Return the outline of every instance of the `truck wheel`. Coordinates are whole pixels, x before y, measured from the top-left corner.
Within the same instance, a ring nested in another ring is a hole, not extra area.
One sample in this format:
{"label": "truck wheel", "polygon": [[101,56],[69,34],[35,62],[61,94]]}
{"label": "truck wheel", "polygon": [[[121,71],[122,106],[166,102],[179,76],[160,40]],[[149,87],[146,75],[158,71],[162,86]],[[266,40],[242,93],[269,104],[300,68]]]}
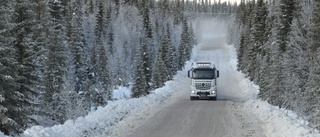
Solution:
{"label": "truck wheel", "polygon": [[194,97],[190,97],[190,100],[194,100],[195,98]]}

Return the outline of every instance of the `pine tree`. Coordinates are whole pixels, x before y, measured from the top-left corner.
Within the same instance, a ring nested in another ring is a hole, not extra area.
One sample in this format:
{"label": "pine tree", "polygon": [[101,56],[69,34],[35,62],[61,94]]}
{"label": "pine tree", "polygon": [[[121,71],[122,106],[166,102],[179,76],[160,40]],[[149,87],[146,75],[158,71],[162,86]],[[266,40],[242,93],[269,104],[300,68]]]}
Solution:
{"label": "pine tree", "polygon": [[306,106],[307,104],[307,108],[306,113],[312,117],[310,120],[312,126],[317,128],[320,129],[320,125],[319,121],[320,117],[320,112],[319,108],[320,104],[319,102],[320,96],[320,89],[319,85],[320,79],[320,47],[319,49],[320,41],[319,37],[320,35],[320,3],[319,1],[315,1],[313,2],[314,6],[314,10],[312,16],[312,28],[310,34],[311,45],[309,50],[311,58],[310,73],[306,91],[308,91],[307,101]]}
{"label": "pine tree", "polygon": [[249,69],[249,75],[253,80],[253,81],[257,83],[260,77],[259,76],[260,66],[260,62],[263,50],[263,46],[266,42],[266,23],[267,12],[267,8],[264,2],[264,0],[258,0],[255,9],[254,14],[255,18],[253,20],[253,27],[251,31],[252,44],[249,48],[249,55],[251,67]]}
{"label": "pine tree", "polygon": [[152,53],[155,53],[155,49],[154,45],[153,40],[154,39],[152,29],[150,17],[150,10],[148,6],[148,0],[142,0],[142,8],[140,12],[143,19],[143,29],[142,31],[143,37],[140,41],[141,48],[141,52],[143,53],[142,57],[143,63],[143,68],[146,80],[146,90],[142,92],[144,92],[144,94],[149,94],[150,88],[151,90],[152,78],[152,63],[153,63],[152,59],[154,54]]}
{"label": "pine tree", "polygon": [[153,70],[153,80],[154,88],[159,88],[163,86],[164,86],[164,82],[166,81],[166,73],[165,62],[164,62],[162,57],[161,57],[163,53],[163,49],[162,51],[160,47],[159,49],[157,59],[155,66]]}
{"label": "pine tree", "polygon": [[150,66],[150,51],[147,44],[147,38],[145,37],[143,38],[141,38],[140,43],[139,51],[137,55],[135,60],[136,62],[136,66],[134,80],[134,84],[132,90],[132,97],[139,97],[144,96],[150,93],[151,88],[152,72]]}
{"label": "pine tree", "polygon": [[272,86],[270,83],[271,82],[275,79],[274,78],[269,75],[272,70],[271,71],[272,62],[271,64],[272,58],[270,57],[274,54],[271,53],[274,46],[272,45],[276,45],[273,43],[276,41],[274,35],[275,37],[276,31],[275,22],[277,22],[277,18],[276,18],[275,14],[277,11],[276,5],[275,1],[272,1],[269,5],[270,10],[267,19],[266,30],[266,34],[264,35],[268,36],[268,40],[267,41],[263,46],[262,59],[260,73],[259,71],[260,78],[258,82],[260,86],[260,90],[259,95],[262,99],[270,100],[270,93]]}
{"label": "pine tree", "polygon": [[279,13],[276,15],[279,19],[276,25],[277,32],[275,38],[276,36],[276,42],[274,42],[275,46],[278,46],[273,49],[272,53],[273,53],[275,57],[272,62],[271,66],[274,71],[272,77],[275,79],[272,81],[270,81],[270,85],[276,85],[272,87],[270,93],[274,96],[273,99],[272,104],[277,106],[284,107],[286,102],[285,101],[285,80],[285,73],[284,71],[287,66],[283,65],[284,55],[287,49],[289,37],[288,36],[291,30],[291,26],[293,18],[293,14],[296,8],[295,7],[296,2],[291,0],[281,0],[280,3],[279,9]]}
{"label": "pine tree", "polygon": [[99,86],[101,86],[103,91],[98,92],[96,98],[96,103],[100,104],[99,105],[99,106],[103,106],[106,105],[105,98],[103,97],[106,97],[106,99],[110,100],[112,99],[111,84],[110,75],[108,66],[109,60],[107,56],[106,47],[102,44],[103,45],[98,45],[98,57],[97,74],[98,76]]}
{"label": "pine tree", "polygon": [[[164,65],[162,69],[162,70],[161,74],[162,72],[163,82],[164,82],[168,80],[169,80],[171,73],[169,69],[170,67],[169,60],[170,62],[169,46],[172,46],[170,45],[169,44],[168,35],[164,28],[163,27],[162,34],[164,35],[162,35],[159,49],[158,54],[159,55],[161,56],[161,60],[162,60],[164,64],[162,65]],[[158,57],[159,59],[159,56]]]}
{"label": "pine tree", "polygon": [[103,3],[100,2],[99,7],[99,11],[98,11],[96,19],[97,19],[96,23],[97,23],[95,30],[95,36],[96,40],[95,47],[98,49],[92,49],[96,51],[93,52],[97,52],[97,57],[93,58],[96,62],[96,64],[92,64],[95,66],[95,71],[97,83],[96,83],[99,88],[100,86],[102,91],[92,91],[93,96],[92,99],[95,103],[93,104],[96,108],[98,106],[102,106],[106,105],[106,99],[112,100],[111,84],[110,75],[110,71],[108,67],[109,61],[106,50],[106,46],[104,42],[105,33],[103,32],[105,31],[104,24],[105,22],[103,9],[104,11]]}
{"label": "pine tree", "polygon": [[184,20],[183,23],[183,29],[182,31],[180,43],[178,47],[178,66],[179,70],[182,70],[184,66],[186,61],[190,59],[191,56],[192,46],[190,43],[190,37],[188,24],[186,20]]}
{"label": "pine tree", "polygon": [[18,87],[16,91],[19,95],[13,102],[18,106],[13,110],[8,111],[12,117],[12,119],[18,123],[21,129],[26,129],[28,125],[34,121],[29,116],[36,112],[31,108],[36,104],[32,101],[33,97],[38,95],[39,93],[36,88],[35,85],[39,84],[40,78],[37,74],[39,67],[36,63],[36,55],[38,55],[37,46],[34,40],[35,33],[33,31],[36,27],[36,18],[35,13],[32,9],[35,7],[35,3],[29,0],[17,0],[14,4],[12,18],[13,23],[15,24],[10,34],[14,37],[14,45],[16,52],[14,55],[17,62],[17,69],[15,73],[15,81]]}
{"label": "pine tree", "polygon": [[296,9],[295,7],[296,5],[296,1],[294,0],[281,0],[280,3],[280,10],[281,14],[278,16],[282,16],[280,18],[279,27],[278,25],[279,32],[278,36],[280,47],[281,52],[285,52],[286,48],[286,46],[288,39],[288,35],[291,29],[290,30],[290,25],[292,22],[293,18],[293,14]]}
{"label": "pine tree", "polygon": [[162,87],[167,80],[169,80],[170,76],[169,67],[170,67],[169,60],[170,55],[167,53],[169,53],[168,37],[164,29],[164,27],[162,31],[163,36],[162,36],[160,45],[157,56],[157,60],[155,66],[153,70],[153,83],[155,84],[154,87],[157,88]]}
{"label": "pine tree", "polygon": [[175,6],[174,11],[173,9],[174,20],[174,24],[177,25],[181,23],[182,21],[183,23],[183,18],[184,14],[183,14],[185,9],[184,8],[184,0],[178,0],[174,1],[176,2],[174,6]]}
{"label": "pine tree", "polygon": [[113,25],[112,20],[113,22],[112,17],[112,7],[110,3],[107,8],[106,17],[106,33],[107,41],[108,51],[110,52],[111,56],[113,56],[115,51],[113,50],[115,50],[114,43],[113,45],[114,41]]}
{"label": "pine tree", "polygon": [[177,62],[177,51],[175,45],[172,44],[171,39],[171,32],[169,26],[169,24],[167,24],[167,30],[166,28],[168,42],[167,42],[169,47],[168,54],[169,59],[168,63],[168,67],[169,77],[170,75],[169,79],[170,81],[173,77],[173,75],[175,75],[178,69]]}
{"label": "pine tree", "polygon": [[[68,7],[72,7],[67,9],[67,16],[66,20],[67,24],[67,33],[68,47],[71,53],[71,56],[68,62],[70,62],[68,73],[72,73],[66,79],[67,81],[71,81],[69,86],[71,86],[69,91],[74,91],[71,93],[62,93],[71,99],[66,99],[73,103],[68,103],[71,109],[68,109],[66,113],[71,113],[70,118],[74,118],[76,116],[83,116],[87,114],[90,110],[91,105],[90,102],[90,96],[88,84],[90,83],[87,79],[88,63],[86,59],[87,57],[85,49],[88,48],[86,43],[84,39],[83,28],[82,29],[83,23],[83,16],[85,15],[83,12],[83,3],[81,0],[77,0],[69,3]],[[77,109],[76,113],[73,112]],[[70,87],[65,87],[68,88]]]}
{"label": "pine tree", "polygon": [[247,8],[246,13],[245,13],[247,17],[246,18],[246,23],[244,26],[245,31],[244,35],[246,35],[246,36],[244,40],[245,46],[247,50],[244,51],[244,53],[245,53],[243,57],[244,57],[243,71],[249,76],[250,80],[253,80],[253,76],[252,78],[250,74],[251,74],[250,69],[254,68],[253,64],[252,63],[254,59],[253,56],[256,56],[254,55],[251,56],[252,47],[254,47],[253,42],[253,40],[251,36],[253,30],[250,28],[253,28],[254,23],[254,19],[253,17],[255,12],[256,2],[255,0],[252,1],[251,1],[247,4]]}
{"label": "pine tree", "polygon": [[308,81],[309,69],[309,62],[310,57],[309,57],[307,49],[307,45],[310,45],[307,34],[308,30],[311,25],[310,18],[308,15],[305,15],[302,6],[304,2],[299,1],[296,6],[297,10],[293,13],[294,17],[291,26],[291,30],[289,34],[289,39],[286,52],[284,55],[284,58],[285,74],[285,103],[284,107],[295,111],[301,113],[304,111],[302,103],[306,89],[306,82]]}
{"label": "pine tree", "polygon": [[142,0],[142,10],[141,12],[143,19],[144,30],[146,35],[148,39],[152,39],[153,37],[152,32],[152,28],[150,20],[150,10],[148,6],[148,0]]}
{"label": "pine tree", "polygon": [[193,46],[197,44],[197,40],[195,35],[194,30],[191,23],[190,22],[190,27],[189,31],[190,37],[190,45]]}
{"label": "pine tree", "polygon": [[144,64],[145,66],[145,60],[143,60],[143,59],[146,54],[144,50],[142,50],[145,44],[144,42],[141,42],[141,47],[139,48],[140,52],[139,51],[135,58],[136,65],[135,69],[134,82],[132,89],[132,97],[136,98],[140,97],[144,95],[148,92],[147,89],[147,83],[145,71]]}
{"label": "pine tree", "polygon": [[10,19],[11,13],[9,9],[12,8],[11,5],[1,5],[0,8],[0,51],[0,84],[1,82],[0,91],[0,131],[8,135],[12,135],[23,131],[17,120],[16,122],[13,117],[16,109],[20,107],[19,104],[15,103],[20,93],[16,92],[18,88],[15,79],[15,71],[17,70],[16,66],[17,60],[11,55],[14,55],[16,51],[13,46],[13,37],[10,36],[10,31],[13,26],[12,22]]}
{"label": "pine tree", "polygon": [[90,83],[92,84],[91,87],[90,91],[94,93],[92,85],[96,84],[97,82],[97,74],[98,56],[97,58],[98,46],[99,44],[102,45],[102,39],[101,39],[104,35],[103,36],[104,28],[104,8],[102,3],[100,1],[98,4],[98,10],[96,16],[96,24],[94,30],[95,36],[94,38],[94,42],[91,49],[90,58],[91,65],[89,67],[89,78],[91,82]]}
{"label": "pine tree", "polygon": [[52,27],[48,36],[50,41],[48,42],[47,47],[48,51],[46,68],[45,69],[45,91],[42,96],[43,102],[43,113],[47,114],[52,122],[57,123],[63,123],[66,119],[65,114],[66,108],[65,110],[66,104],[62,103],[63,97],[62,92],[64,84],[64,77],[66,73],[66,64],[67,54],[66,50],[67,50],[65,43],[64,44],[66,34],[64,33],[65,29],[63,25],[64,19],[62,15],[63,7],[60,2],[51,2],[49,3]]}
{"label": "pine tree", "polygon": [[84,85],[84,81],[86,81],[86,76],[85,72],[86,68],[85,67],[86,63],[84,62],[86,58],[85,54],[84,53],[84,47],[85,45],[83,36],[82,31],[82,16],[83,18],[82,7],[83,3],[79,0],[72,2],[72,11],[70,8],[69,10],[71,17],[70,24],[71,22],[70,31],[71,29],[69,40],[70,49],[73,56],[73,65],[75,70],[74,79],[76,85],[75,86],[75,90],[76,92],[85,91]]}
{"label": "pine tree", "polygon": [[238,70],[239,71],[243,70],[242,63],[243,65],[244,59],[243,59],[245,48],[245,37],[243,33],[239,34],[241,35],[240,38],[239,47],[237,53],[238,58],[238,62],[237,66]]}

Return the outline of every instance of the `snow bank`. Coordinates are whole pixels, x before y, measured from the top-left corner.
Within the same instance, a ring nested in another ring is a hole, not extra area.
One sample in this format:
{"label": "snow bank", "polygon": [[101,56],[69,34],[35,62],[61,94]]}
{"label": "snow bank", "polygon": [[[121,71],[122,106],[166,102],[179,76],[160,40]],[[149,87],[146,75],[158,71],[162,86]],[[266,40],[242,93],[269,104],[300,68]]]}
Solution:
{"label": "snow bank", "polygon": [[298,117],[296,113],[292,111],[278,108],[280,107],[273,106],[268,103],[257,98],[257,94],[259,93],[259,86],[256,85],[247,78],[245,78],[245,75],[238,71],[236,67],[237,65],[237,58],[235,48],[232,46],[226,46],[229,47],[233,47],[230,49],[228,49],[229,54],[231,57],[230,61],[228,62],[231,68],[234,71],[232,75],[235,75],[235,77],[239,83],[240,93],[244,95],[242,99],[244,100],[244,105],[243,109],[248,112],[256,115],[261,122],[262,127],[264,130],[264,134],[268,137],[320,137],[319,131],[308,126],[308,122],[300,117]]}
{"label": "snow bank", "polygon": [[295,137],[293,136],[300,137],[319,137],[320,135],[318,131],[308,126],[308,122],[297,116],[295,112],[283,109],[279,109],[281,108],[275,106],[271,106],[270,104],[265,101],[251,99],[245,102],[245,110],[254,114],[259,118],[262,123],[263,129],[265,129],[265,135],[269,137]]}
{"label": "snow bank", "polygon": [[156,90],[148,96],[139,98],[132,98],[127,100],[125,99],[121,99],[110,103],[105,107],[98,108],[96,111],[90,113],[84,117],[80,117],[75,120],[70,120],[66,121],[63,125],[58,125],[51,127],[46,128],[39,126],[35,126],[31,128],[26,130],[22,136],[25,137],[69,137],[92,136],[96,136],[102,134],[102,133],[107,134],[112,132],[109,128],[115,125],[124,118],[128,117],[128,116],[137,112],[138,111],[143,110],[150,106],[160,103],[167,99],[170,94],[174,91],[175,87],[175,82],[171,81],[167,82],[165,87]]}
{"label": "snow bank", "polygon": [[[67,120],[64,124],[51,127],[34,126],[26,130],[20,137],[72,137],[89,136],[108,135],[112,133],[117,123],[123,119],[140,111],[146,110],[147,108],[158,105],[162,103],[169,98],[176,89],[179,84],[178,84],[182,77],[186,77],[186,70],[181,71],[175,76],[173,81],[166,82],[164,87],[157,89],[147,96],[139,98],[135,98],[125,99],[123,95],[128,95],[128,89],[124,88],[121,88],[114,93],[119,100],[110,103],[105,107],[100,107],[95,111],[90,113],[84,117],[80,117],[75,120]],[[186,66],[191,66],[188,62]]]}
{"label": "snow bank", "polygon": [[118,87],[117,89],[113,91],[113,98],[116,100],[122,99],[126,99],[130,98],[131,94],[131,88],[123,87]]}

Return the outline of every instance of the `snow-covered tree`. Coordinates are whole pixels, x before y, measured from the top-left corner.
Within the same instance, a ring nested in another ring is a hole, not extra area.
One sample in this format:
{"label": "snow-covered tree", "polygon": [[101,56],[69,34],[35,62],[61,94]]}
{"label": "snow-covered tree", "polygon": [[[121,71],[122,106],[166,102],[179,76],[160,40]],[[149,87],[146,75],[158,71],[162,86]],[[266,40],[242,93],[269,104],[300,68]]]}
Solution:
{"label": "snow-covered tree", "polygon": [[33,30],[36,30],[36,13],[32,10],[36,5],[33,1],[29,0],[18,0],[14,2],[12,18],[14,25],[11,31],[11,34],[14,38],[13,44],[16,52],[14,53],[16,61],[15,80],[17,88],[15,91],[18,95],[13,102],[16,104],[17,108],[7,111],[11,113],[12,119],[18,123],[21,129],[26,129],[28,125],[34,121],[29,116],[36,112],[32,107],[36,105],[33,101],[33,97],[38,95],[40,91],[37,91],[36,85],[40,83],[40,78],[36,72],[40,70],[38,64],[36,64],[36,61],[38,53],[38,45],[34,42],[36,34]]}
{"label": "snow-covered tree", "polygon": [[62,15],[63,7],[60,2],[53,2],[53,1],[49,3],[51,19],[52,24],[52,28],[48,37],[50,41],[48,42],[47,47],[48,51],[47,60],[45,71],[45,90],[42,96],[43,102],[43,113],[47,114],[52,122],[57,123],[63,123],[66,119],[65,114],[66,108],[65,110],[66,105],[62,101],[63,99],[62,92],[65,81],[64,82],[64,77],[66,73],[66,67],[67,53],[67,49],[65,41],[65,28],[63,24],[64,22],[64,18]]}
{"label": "snow-covered tree", "polygon": [[147,51],[148,52],[147,44],[142,38],[141,40],[141,47],[140,47],[135,59],[136,63],[135,73],[134,77],[134,81],[132,89],[132,97],[136,98],[149,94],[150,86],[147,79],[147,75],[146,73],[147,71],[151,71],[149,67],[148,69],[148,64],[146,63],[150,61],[145,59],[149,59],[148,55]]}
{"label": "snow-covered tree", "polygon": [[184,66],[186,61],[190,59],[191,56],[192,46],[190,42],[190,38],[189,27],[186,19],[185,21],[184,19],[183,24],[183,30],[182,30],[180,43],[178,47],[178,67],[181,71],[182,70]]}
{"label": "snow-covered tree", "polygon": [[77,92],[86,90],[84,85],[84,81],[86,81],[86,75],[85,73],[87,68],[86,67],[86,57],[84,49],[85,44],[84,41],[83,35],[82,24],[83,20],[82,19],[84,14],[82,8],[83,3],[79,0],[77,0],[73,2],[71,6],[72,8],[68,11],[71,16],[70,25],[71,23],[70,30],[71,30],[69,40],[69,47],[73,57],[74,76],[75,90]]}
{"label": "snow-covered tree", "polygon": [[163,27],[162,34],[163,34],[161,39],[160,46],[158,51],[157,58],[153,71],[153,79],[154,87],[157,88],[162,87],[167,80],[169,80],[170,76],[169,68],[170,66],[169,62],[170,60],[169,50],[168,37],[166,34],[165,30]]}
{"label": "snow-covered tree", "polygon": [[107,8],[106,17],[105,29],[106,33],[105,35],[107,40],[108,52],[111,56],[109,57],[112,57],[113,56],[115,51],[113,50],[115,50],[114,43],[114,38],[113,25],[112,10],[112,6],[110,3]]}
{"label": "snow-covered tree", "polygon": [[102,91],[94,91],[92,88],[92,95],[93,93],[92,99],[94,103],[93,104],[95,107],[103,105],[106,105],[106,100],[108,99],[112,99],[110,74],[110,70],[108,66],[109,62],[109,58],[107,55],[106,45],[104,41],[105,34],[104,31],[105,31],[104,24],[105,23],[104,16],[104,10],[103,3],[100,2],[99,6],[99,10],[96,16],[96,20],[97,26],[96,24],[95,32],[96,42],[94,46],[96,48],[92,49],[95,50],[92,54],[96,53],[98,55],[91,55],[96,57],[93,58],[95,64],[92,64],[95,66],[96,82],[96,86]]}
{"label": "snow-covered tree", "polygon": [[311,26],[310,16],[311,15],[308,10],[304,7],[306,2],[298,1],[296,7],[296,11],[294,12],[294,16],[291,27],[291,31],[289,35],[289,40],[286,52],[284,56],[285,60],[284,59],[285,71],[285,97],[286,105],[285,107],[298,112],[301,113],[303,112],[304,108],[302,103],[305,97],[306,87],[309,75],[309,66],[310,58],[307,50],[310,44],[309,39],[308,33],[307,33]]}
{"label": "snow-covered tree", "polygon": [[258,82],[259,79],[260,63],[261,58],[263,50],[263,46],[266,42],[267,37],[265,31],[266,33],[266,22],[267,12],[267,8],[264,2],[264,0],[258,0],[255,7],[253,15],[254,15],[253,24],[251,31],[251,41],[252,43],[249,48],[249,55],[248,55],[250,60],[249,64],[250,64],[249,72],[249,76],[254,82]]}
{"label": "snow-covered tree", "polygon": [[14,111],[15,110],[20,107],[19,104],[16,104],[19,93],[15,91],[18,89],[15,79],[15,71],[17,70],[16,66],[17,60],[11,55],[14,55],[16,51],[13,45],[13,38],[10,34],[10,30],[12,29],[13,25],[10,17],[12,13],[10,11],[11,5],[1,5],[0,10],[0,53],[1,58],[0,59],[0,84],[1,82],[0,91],[0,131],[8,135],[10,134],[14,134],[22,132],[23,130],[17,121],[14,120],[16,115]]}
{"label": "snow-covered tree", "polygon": [[170,28],[168,23],[166,29],[166,34],[168,38],[166,39],[168,39],[167,43],[169,48],[168,53],[169,58],[168,63],[169,80],[171,80],[176,73],[178,69],[177,60],[177,53],[176,46],[172,44],[171,37],[171,33]]}
{"label": "snow-covered tree", "polygon": [[240,7],[238,11],[237,12],[237,20],[239,23],[242,30],[240,38],[240,41],[238,51],[238,59],[239,61],[238,68],[243,71],[246,75],[248,75],[251,63],[248,62],[252,61],[249,55],[249,49],[252,45],[252,40],[249,36],[251,35],[251,31],[253,19],[252,17],[254,14],[255,1],[249,1],[246,5],[243,3],[240,4]]}
{"label": "snow-covered tree", "polygon": [[310,67],[310,72],[309,79],[307,85],[307,91],[308,95],[307,100],[306,106],[307,104],[307,111],[306,109],[307,114],[311,116],[310,120],[313,127],[317,127],[319,130],[320,126],[320,121],[319,123],[320,115],[320,110],[319,108],[320,104],[318,100],[320,99],[320,88],[319,84],[320,80],[320,47],[319,49],[320,41],[319,37],[320,35],[320,2],[318,1],[313,1],[313,13],[311,18],[312,24],[312,28],[310,34],[310,40],[311,42],[309,51],[310,55],[311,62]]}

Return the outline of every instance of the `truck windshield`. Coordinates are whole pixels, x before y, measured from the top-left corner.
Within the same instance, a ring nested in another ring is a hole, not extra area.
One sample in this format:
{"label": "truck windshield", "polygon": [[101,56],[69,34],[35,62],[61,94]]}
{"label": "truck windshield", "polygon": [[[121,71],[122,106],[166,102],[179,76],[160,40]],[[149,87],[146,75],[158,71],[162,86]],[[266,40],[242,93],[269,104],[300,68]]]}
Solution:
{"label": "truck windshield", "polygon": [[213,69],[195,69],[192,71],[192,75],[193,79],[213,79],[214,77],[214,73]]}

